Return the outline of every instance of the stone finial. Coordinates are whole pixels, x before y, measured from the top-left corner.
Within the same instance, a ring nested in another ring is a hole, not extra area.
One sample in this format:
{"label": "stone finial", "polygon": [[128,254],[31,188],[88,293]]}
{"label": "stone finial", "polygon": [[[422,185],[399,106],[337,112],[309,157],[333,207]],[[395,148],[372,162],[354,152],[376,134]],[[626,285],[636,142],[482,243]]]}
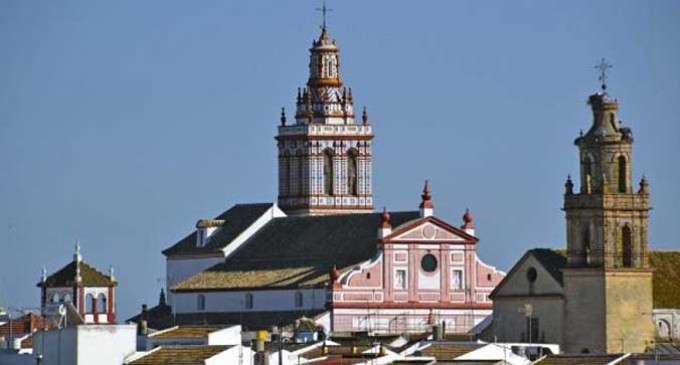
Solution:
{"label": "stone finial", "polygon": [[421,210],[421,215],[425,217],[432,215],[432,211],[434,207],[432,201],[432,199],[429,184],[429,180],[426,179],[423,190],[421,196],[421,204],[418,206]]}
{"label": "stone finial", "polygon": [[638,192],[638,193],[643,194],[648,194],[649,192],[649,185],[648,181],[644,175],[643,175],[641,179],[639,184],[640,188]]}
{"label": "stone finial", "polygon": [[569,174],[565,183],[565,195],[573,195],[573,189],[574,185],[571,179],[570,175]]}
{"label": "stone finial", "polygon": [[474,220],[469,208],[466,208],[466,210],[462,218],[464,223],[461,227],[467,234],[474,236],[475,234],[475,230],[473,220]]}
{"label": "stone finial", "polygon": [[333,265],[330,271],[330,277],[332,282],[338,281],[340,274],[336,266],[337,265]]}
{"label": "stone finial", "polygon": [[385,206],[383,209],[382,217],[381,215],[382,222],[381,227],[384,228],[391,228],[390,215]]}
{"label": "stone finial", "polygon": [[366,106],[364,106],[362,115],[362,119],[363,125],[367,125],[368,123],[368,115]]}
{"label": "stone finial", "polygon": [[281,114],[280,118],[281,126],[285,126],[286,124],[286,118],[285,109],[283,106],[281,109]]}
{"label": "stone finial", "polygon": [[46,282],[47,276],[47,271],[45,267],[42,268],[41,278],[41,282],[44,283]]}
{"label": "stone finial", "polygon": [[464,229],[470,228],[474,228],[473,219],[473,217],[471,213],[469,208],[466,208],[466,210],[462,218],[464,222],[464,225],[461,227]]}
{"label": "stone finial", "polygon": [[114,270],[113,266],[111,264],[109,267],[109,277],[111,281],[115,281]]}
{"label": "stone finial", "polygon": [[74,257],[74,261],[79,263],[80,262],[82,261],[81,248],[78,240],[76,240],[75,247]]}

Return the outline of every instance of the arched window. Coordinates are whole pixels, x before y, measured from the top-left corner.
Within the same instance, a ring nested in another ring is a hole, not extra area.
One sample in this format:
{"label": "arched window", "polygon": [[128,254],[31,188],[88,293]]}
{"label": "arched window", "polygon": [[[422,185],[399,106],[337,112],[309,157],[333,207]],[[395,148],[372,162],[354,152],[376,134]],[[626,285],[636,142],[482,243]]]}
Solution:
{"label": "arched window", "polygon": [[295,307],[300,308],[304,306],[303,296],[302,292],[299,292],[299,291],[295,293]]}
{"label": "arched window", "polygon": [[622,243],[623,265],[625,267],[633,267],[633,258],[632,235],[632,230],[629,225],[625,225],[622,229]]}
{"label": "arched window", "polygon": [[96,298],[91,294],[87,294],[85,300],[85,312],[88,313],[93,313],[93,312],[96,307]]}
{"label": "arched window", "polygon": [[107,301],[106,296],[102,293],[100,293],[97,298],[98,309],[98,313],[106,313],[107,311]]}
{"label": "arched window", "polygon": [[591,193],[592,189],[592,162],[590,158],[591,157],[586,157],[583,161],[583,182],[582,182],[585,188],[584,191],[586,193]]}
{"label": "arched window", "polygon": [[587,222],[583,225],[582,232],[582,251],[581,253],[582,257],[586,262],[588,259],[588,255],[591,249],[591,245],[590,228],[588,223]]}
{"label": "arched window", "polygon": [[333,152],[330,150],[326,150],[323,155],[324,161],[323,169],[324,183],[324,194],[331,196],[333,195],[334,187]]}
{"label": "arched window", "polygon": [[72,301],[72,297],[70,293],[68,292],[66,292],[62,294],[62,302],[67,303],[73,302]]}
{"label": "arched window", "polygon": [[60,302],[60,297],[59,293],[55,293],[57,292],[53,293],[52,292],[50,299],[51,303],[56,303]]}
{"label": "arched window", "polygon": [[253,297],[252,293],[246,293],[245,296],[245,308],[248,309],[252,309],[254,305]]}
{"label": "arched window", "polygon": [[621,193],[627,193],[627,162],[625,156],[618,156],[618,191]]}
{"label": "arched window", "polygon": [[201,311],[205,310],[205,305],[206,305],[205,301],[205,297],[203,294],[199,294],[197,297],[197,310]]}
{"label": "arched window", "polygon": [[347,190],[349,195],[358,195],[357,168],[357,158],[356,151],[350,150],[347,156]]}

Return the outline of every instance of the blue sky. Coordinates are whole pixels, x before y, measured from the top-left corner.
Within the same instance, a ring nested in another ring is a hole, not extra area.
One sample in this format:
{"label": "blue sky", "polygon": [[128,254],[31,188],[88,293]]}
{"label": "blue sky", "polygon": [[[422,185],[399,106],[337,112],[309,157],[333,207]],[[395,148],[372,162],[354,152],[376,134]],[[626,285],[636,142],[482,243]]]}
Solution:
{"label": "blue sky", "polygon": [[[38,306],[39,292],[35,285],[44,266],[52,273],[71,260],[75,239],[80,240],[85,260],[105,271],[111,263],[120,282],[117,306],[120,320],[137,312],[142,302],[155,303],[164,275],[164,259],[160,252],[188,233],[198,219],[215,216],[235,203],[276,200],[276,150],[273,138],[282,105],[292,114],[296,89],[306,81],[309,44],[319,33],[318,1],[42,1],[4,0],[0,4],[0,306]],[[562,247],[565,243],[564,217],[561,210],[564,178],[577,173],[577,152],[572,140],[591,123],[586,97],[599,89],[594,66],[603,56],[613,63],[608,90],[620,101],[620,117],[635,135],[633,167],[636,181],[644,174],[650,179],[653,207],[650,220],[651,248],[679,249],[677,208],[680,204],[680,121],[680,1],[471,1],[413,2],[375,1],[330,1],[329,30],[341,47],[342,79],[352,88],[357,109],[366,104],[376,137],[374,147],[374,191],[377,206],[397,210],[416,209],[424,178],[430,178],[436,215],[458,225],[466,206],[473,210],[481,258],[506,271],[530,247]]]}

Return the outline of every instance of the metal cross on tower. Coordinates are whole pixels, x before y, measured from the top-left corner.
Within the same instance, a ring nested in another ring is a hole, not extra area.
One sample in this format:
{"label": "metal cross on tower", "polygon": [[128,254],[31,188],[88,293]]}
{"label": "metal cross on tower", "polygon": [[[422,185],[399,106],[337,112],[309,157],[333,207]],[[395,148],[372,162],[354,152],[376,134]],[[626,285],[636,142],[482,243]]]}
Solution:
{"label": "metal cross on tower", "polygon": [[602,58],[599,64],[597,64],[594,68],[598,70],[600,73],[598,79],[601,83],[601,88],[604,92],[606,90],[606,86],[607,72],[608,69],[613,68],[613,66],[607,62],[604,58]]}
{"label": "metal cross on tower", "polygon": [[325,0],[321,8],[316,8],[317,11],[321,11],[322,12],[323,22],[322,29],[325,30],[326,28],[326,24],[327,12],[333,11],[333,9],[327,8],[326,5]]}

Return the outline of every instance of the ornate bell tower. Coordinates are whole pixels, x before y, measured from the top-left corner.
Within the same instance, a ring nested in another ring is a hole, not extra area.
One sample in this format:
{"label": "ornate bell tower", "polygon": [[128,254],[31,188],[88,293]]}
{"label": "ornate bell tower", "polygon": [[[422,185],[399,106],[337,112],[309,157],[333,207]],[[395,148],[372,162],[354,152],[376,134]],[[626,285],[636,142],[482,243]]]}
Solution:
{"label": "ornate bell tower", "polygon": [[372,187],[372,142],[373,136],[366,109],[364,107],[361,123],[356,123],[352,92],[351,88],[344,87],[340,75],[339,48],[326,30],[324,13],[324,24],[318,40],[313,41],[310,51],[309,78],[305,88],[298,89],[295,119],[294,124],[288,124],[283,108],[278,129],[279,189],[278,204],[288,215],[315,215],[353,213],[369,213],[373,211]]}
{"label": "ornate bell tower", "polygon": [[579,150],[580,172],[580,190],[574,194],[574,185],[569,177],[565,185],[564,208],[567,224],[567,267],[564,271],[565,307],[564,347],[566,352],[619,352],[644,351],[654,338],[654,329],[652,321],[652,271],[649,267],[647,241],[649,202],[648,181],[643,177],[636,192],[632,185],[632,151],[633,137],[630,129],[622,126],[617,117],[619,103],[606,92],[605,73],[610,66],[603,61],[598,67],[601,71],[602,91],[590,96],[588,101],[593,113],[592,125],[586,134],[582,134],[574,141]]}

